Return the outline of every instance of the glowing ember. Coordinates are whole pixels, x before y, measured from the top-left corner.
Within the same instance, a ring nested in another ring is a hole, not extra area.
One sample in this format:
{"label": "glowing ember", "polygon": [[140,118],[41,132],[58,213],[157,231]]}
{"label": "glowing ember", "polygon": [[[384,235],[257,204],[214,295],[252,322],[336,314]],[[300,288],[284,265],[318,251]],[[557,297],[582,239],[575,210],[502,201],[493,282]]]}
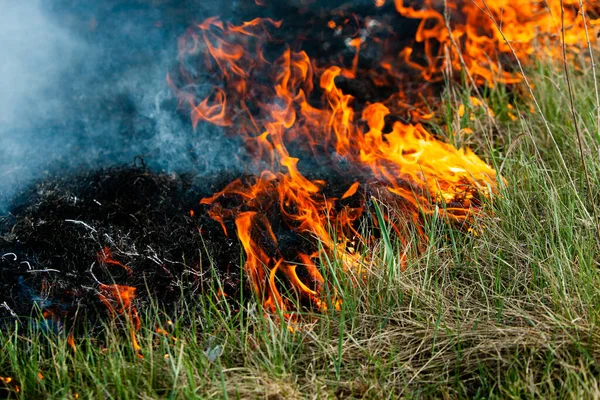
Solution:
{"label": "glowing ember", "polygon": [[[446,72],[467,72],[475,84],[493,86],[495,82],[518,83],[521,79],[510,64],[504,71],[502,62],[518,57],[527,60],[537,42],[543,42],[543,50],[554,56],[560,48],[546,44],[558,42],[560,3],[479,1],[447,3],[447,20],[440,1],[426,0],[420,7],[397,0],[394,6],[402,16],[421,20],[413,40],[399,48],[383,22],[370,18],[330,19],[324,26],[340,36],[348,23],[358,26],[346,39],[347,50],[354,56],[344,65],[312,58],[296,46],[284,46],[278,34],[283,22],[259,18],[236,26],[213,17],[190,29],[179,41],[180,68],[168,77],[169,84],[190,110],[194,129],[201,121],[223,127],[228,135],[242,135],[255,164],[249,167],[262,172],[259,177],[237,180],[201,203],[208,206],[210,217],[219,222],[227,235],[226,222],[233,220],[246,256],[245,268],[251,287],[267,310],[291,309],[275,277],[282,277],[297,294],[322,311],[337,301],[323,298],[324,280],[316,265],[319,256],[332,256],[359,277],[367,260],[355,252],[356,245],[370,242],[356,229],[359,218],[370,213],[364,194],[372,193],[394,205],[414,227],[421,238],[427,240],[419,225],[423,217],[438,214],[448,221],[467,225],[480,206],[480,199],[496,190],[496,172],[469,149],[458,149],[435,138],[421,123],[410,123],[401,115],[418,122],[434,116],[422,102],[413,101],[433,93],[434,83],[442,81]],[[269,218],[275,208],[284,226],[319,245],[317,251],[283,255]],[[572,54],[582,43],[584,26],[592,26],[592,20],[584,20],[575,0],[565,1],[566,44]],[[351,178],[339,197],[323,195],[330,182],[310,179],[300,169],[308,162]],[[362,101],[342,88],[365,82],[390,96],[379,101]],[[201,93],[196,80],[201,72],[215,78],[213,89]],[[410,241],[406,229],[388,220],[403,244]],[[368,67],[360,62],[361,53],[369,51],[379,56]],[[480,107],[481,102],[473,97],[472,104]],[[297,272],[299,266],[304,271],[301,278]],[[382,7],[385,1],[377,1],[375,6]]]}
{"label": "glowing ember", "polygon": [[14,392],[18,393],[21,391],[19,385],[15,382],[13,378],[8,376],[6,377],[0,376],[0,382],[6,387],[10,388],[15,391]]}
{"label": "glowing ember", "polygon": [[125,269],[130,275],[133,271],[130,267],[119,262],[113,259],[111,249],[105,246],[97,255],[97,259],[100,265],[103,266],[113,265]]}

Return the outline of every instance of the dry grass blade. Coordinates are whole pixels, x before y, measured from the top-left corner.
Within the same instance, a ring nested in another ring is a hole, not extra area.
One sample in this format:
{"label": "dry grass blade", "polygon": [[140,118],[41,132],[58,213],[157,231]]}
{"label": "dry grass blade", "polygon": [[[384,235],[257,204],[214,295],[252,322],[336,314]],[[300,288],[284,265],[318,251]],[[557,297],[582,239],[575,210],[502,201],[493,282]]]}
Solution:
{"label": "dry grass blade", "polygon": [[[585,177],[591,208],[592,206],[594,221],[597,233],[598,244],[600,247],[600,222],[592,188],[590,177],[586,161],[583,139],[583,136],[580,130],[577,115],[575,108],[573,92],[569,68],[567,60],[567,51],[565,41],[564,8],[564,4],[563,0],[560,0],[561,8],[561,28],[562,44],[563,64],[566,82],[568,90],[570,109],[578,145],[582,168]],[[596,86],[596,95],[598,95],[598,90]],[[585,21],[585,14],[582,15]],[[591,54],[591,58],[593,59],[593,54]]]}
{"label": "dry grass blade", "polygon": [[[550,137],[560,159],[562,168],[567,176],[572,187],[577,193],[577,187],[554,135],[547,118],[543,114],[542,109],[533,90],[533,87],[524,68],[519,56],[510,42],[507,38],[502,28],[495,19],[486,1],[484,0],[483,3],[485,9],[481,8],[477,3],[477,5],[492,21],[505,42],[509,48],[516,62],[523,79],[523,80],[536,107],[537,112],[542,116],[542,120],[549,137]],[[584,203],[581,199],[579,195],[577,195],[577,199],[585,213],[589,215]],[[541,159],[539,150],[534,138],[530,135],[532,142],[536,149],[536,152]]]}

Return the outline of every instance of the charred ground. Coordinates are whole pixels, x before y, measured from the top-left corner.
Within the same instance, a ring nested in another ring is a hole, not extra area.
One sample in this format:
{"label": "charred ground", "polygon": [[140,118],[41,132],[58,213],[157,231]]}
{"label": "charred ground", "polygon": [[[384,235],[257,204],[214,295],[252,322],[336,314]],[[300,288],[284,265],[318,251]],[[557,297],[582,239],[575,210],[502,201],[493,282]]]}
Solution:
{"label": "charred ground", "polygon": [[[53,178],[38,183],[15,199],[10,212],[0,219],[0,294],[0,315],[4,323],[32,315],[36,321],[51,325],[55,329],[107,314],[109,310],[102,304],[99,286],[116,284],[135,288],[137,294],[134,304],[143,308],[152,298],[168,309],[183,297],[189,299],[205,294],[207,288],[219,282],[226,297],[233,302],[248,293],[242,275],[243,255],[232,220],[225,221],[226,235],[222,226],[207,214],[208,207],[199,204],[199,200],[223,188],[233,178],[226,174],[211,178],[189,175],[156,173],[143,166],[130,165]],[[277,193],[274,189],[272,198],[264,203],[261,214],[268,219],[279,243],[279,250],[265,238],[257,238],[275,257],[280,250],[287,259],[293,259],[298,250],[315,251],[314,243],[294,232],[285,224],[278,206]],[[247,209],[240,197],[226,195],[221,201],[224,207]],[[348,186],[341,178],[326,194],[339,197]],[[367,192],[359,192],[341,204],[360,206]],[[241,179],[250,183],[256,177],[246,176]],[[253,234],[262,235],[258,226]],[[301,277],[309,279],[307,275],[299,271]]]}
{"label": "charred ground", "polygon": [[[100,283],[132,286],[138,290],[137,304],[144,304],[150,295],[173,305],[183,292],[192,296],[216,274],[228,292],[232,287],[239,288],[240,248],[235,238],[224,237],[218,224],[200,213],[191,215],[190,210],[197,209],[198,199],[211,188],[204,181],[198,182],[190,176],[153,173],[142,167],[131,166],[107,169],[54,179],[39,183],[18,198],[9,215],[1,219],[0,250],[0,283],[1,291],[0,302],[8,306],[1,310],[3,317],[11,316],[9,310],[20,316],[28,315],[35,304],[55,323],[74,318],[76,313],[83,317],[90,308],[106,312],[99,301],[97,288]],[[99,256],[105,248],[110,249],[112,258],[131,270],[101,261]]]}

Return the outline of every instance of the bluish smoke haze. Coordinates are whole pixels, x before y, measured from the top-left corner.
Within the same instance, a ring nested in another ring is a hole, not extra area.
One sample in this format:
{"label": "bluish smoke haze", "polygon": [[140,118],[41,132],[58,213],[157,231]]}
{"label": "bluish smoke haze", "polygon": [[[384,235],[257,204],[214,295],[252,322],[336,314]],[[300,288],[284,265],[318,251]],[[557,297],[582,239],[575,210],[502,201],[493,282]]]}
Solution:
{"label": "bluish smoke haze", "polygon": [[193,132],[186,117],[177,111],[177,103],[166,83],[166,74],[176,61],[177,38],[189,24],[216,11],[179,1],[113,1],[97,1],[59,0],[52,2],[37,0],[0,0],[0,213],[7,212],[13,197],[36,181],[54,174],[69,174],[80,170],[132,162],[136,156],[142,156],[148,165],[156,170],[208,173],[234,168],[241,146],[233,140],[223,138],[218,130],[206,126],[201,132]]}

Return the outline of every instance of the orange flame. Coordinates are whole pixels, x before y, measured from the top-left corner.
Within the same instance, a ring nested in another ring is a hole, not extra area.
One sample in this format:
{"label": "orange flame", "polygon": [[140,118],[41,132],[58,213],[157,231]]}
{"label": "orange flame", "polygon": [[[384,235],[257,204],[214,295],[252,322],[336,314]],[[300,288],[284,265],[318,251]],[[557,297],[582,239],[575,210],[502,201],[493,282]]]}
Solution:
{"label": "orange flame", "polygon": [[[132,324],[132,327],[130,331],[130,336],[133,347],[136,351],[142,350],[138,342],[135,332],[139,330],[141,326],[141,322],[136,307],[132,304],[136,296],[136,288],[129,286],[114,284],[107,285],[105,284],[100,284],[98,296],[101,301],[113,315],[125,315]],[[74,349],[74,344],[72,346]]]}
{"label": "orange flame", "polygon": [[106,266],[109,265],[114,265],[122,268],[126,270],[128,274],[132,274],[133,270],[128,266],[121,263],[113,259],[112,252],[109,247],[105,246],[102,250],[97,253],[97,259],[100,265]]}
{"label": "orange flame", "polygon": [[[136,351],[142,350],[138,342],[135,332],[139,330],[141,326],[141,322],[136,308],[133,304],[133,301],[136,297],[136,288],[130,286],[115,284],[105,284],[99,283],[98,298],[107,308],[113,316],[122,315],[126,317],[132,324],[130,334],[132,345]],[[130,267],[114,259],[111,249],[106,245],[96,255],[96,259],[101,266],[117,266],[125,270],[131,275],[133,271]],[[76,351],[76,347],[73,335],[69,334],[67,341],[74,351]],[[142,357],[139,353],[137,357]]]}
{"label": "orange flame", "polygon": [[[398,116],[408,113],[412,121],[423,121],[433,117],[432,111],[421,103],[411,104],[414,92],[426,94],[432,83],[442,81],[446,71],[467,72],[476,84],[519,83],[522,77],[504,64],[515,56],[529,60],[536,41],[557,42],[558,2],[448,1],[446,16],[440,2],[428,0],[419,8],[400,0],[395,0],[396,9],[403,17],[420,19],[420,23],[412,44],[394,53],[392,44],[363,33],[380,23],[369,19],[346,44],[355,53],[350,66],[320,65],[305,52],[286,48],[274,59],[265,57],[265,49],[282,23],[268,19],[256,19],[236,26],[213,17],[189,30],[179,42],[181,66],[175,77],[168,76],[169,83],[181,100],[189,106],[194,127],[203,122],[225,127],[226,133],[242,136],[255,161],[254,168],[269,165],[258,177],[236,180],[200,203],[208,206],[210,216],[220,224],[227,235],[227,221],[233,221],[246,256],[244,268],[251,287],[267,310],[290,310],[289,300],[280,291],[279,279],[284,279],[297,294],[320,310],[338,302],[323,298],[324,279],[314,261],[324,252],[340,261],[345,269],[361,276],[366,260],[355,252],[355,242],[369,242],[357,230],[356,223],[367,210],[363,193],[376,192],[406,214],[424,240],[426,236],[418,224],[423,215],[439,214],[451,222],[468,223],[479,209],[481,197],[490,195],[497,187],[496,172],[469,149],[459,149],[438,140],[420,123],[409,123]],[[300,170],[307,156],[332,170],[344,169],[354,182],[339,196],[324,196],[327,182],[307,178]],[[321,249],[307,254],[299,249],[293,259],[283,257],[270,217],[274,209],[288,229],[319,244]],[[342,89],[341,80],[352,82],[367,79],[376,87],[392,87],[397,89],[389,98],[357,105],[356,98]],[[566,44],[573,55],[582,44],[584,24],[592,26],[577,10],[577,0],[566,0]],[[215,86],[204,93],[186,66],[193,62],[215,82]],[[378,45],[382,55],[375,67],[364,69],[359,62],[360,53]],[[384,217],[407,247],[406,231]],[[337,31],[342,28],[332,19],[326,26]],[[554,46],[542,46],[543,51],[556,55]],[[385,1],[375,1],[379,8]]]}
{"label": "orange flame", "polygon": [[[395,0],[396,9],[403,16],[421,20],[415,39],[424,46],[427,60],[425,65],[412,61],[410,48],[406,48],[402,56],[405,63],[421,71],[424,78],[431,79],[441,79],[443,72],[449,69],[457,72],[466,70],[477,84],[486,84],[492,87],[496,81],[509,84],[521,82],[522,77],[519,73],[502,70],[502,61],[516,57],[525,64],[533,60],[534,52],[556,59],[561,59],[561,0],[536,1],[526,0],[501,1],[495,0],[448,1],[445,16],[442,3],[436,0],[414,1]],[[562,0],[564,6],[565,44],[570,54],[578,53],[585,46],[586,40],[585,29],[590,29],[598,19],[600,4],[582,2],[596,17],[581,13],[579,0]],[[419,9],[413,4],[420,4]]]}

